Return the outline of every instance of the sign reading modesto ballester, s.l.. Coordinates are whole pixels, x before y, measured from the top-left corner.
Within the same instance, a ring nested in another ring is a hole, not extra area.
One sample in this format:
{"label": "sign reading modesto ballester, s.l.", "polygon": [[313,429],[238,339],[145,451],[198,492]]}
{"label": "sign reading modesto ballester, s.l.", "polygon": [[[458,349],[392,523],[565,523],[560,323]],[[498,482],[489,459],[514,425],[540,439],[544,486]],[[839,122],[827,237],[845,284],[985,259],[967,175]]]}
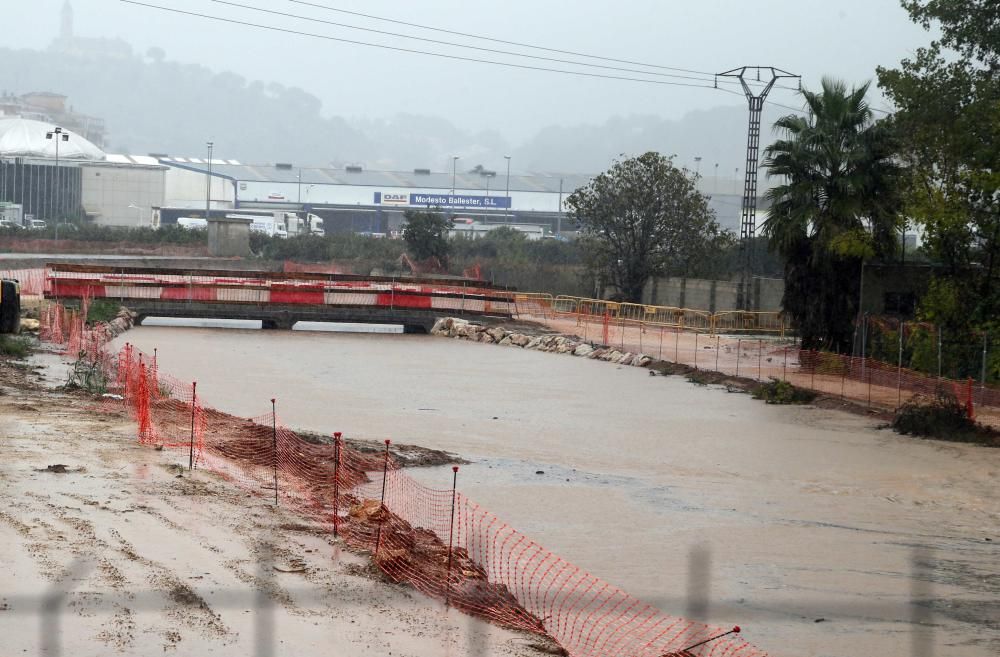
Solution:
{"label": "sign reading modesto ballester, s.l.", "polygon": [[456,195],[444,194],[410,193],[408,198],[400,194],[394,194],[375,192],[375,203],[382,205],[402,205],[407,203],[412,206],[445,207],[479,208],[488,209],[509,209],[511,205],[510,197]]}

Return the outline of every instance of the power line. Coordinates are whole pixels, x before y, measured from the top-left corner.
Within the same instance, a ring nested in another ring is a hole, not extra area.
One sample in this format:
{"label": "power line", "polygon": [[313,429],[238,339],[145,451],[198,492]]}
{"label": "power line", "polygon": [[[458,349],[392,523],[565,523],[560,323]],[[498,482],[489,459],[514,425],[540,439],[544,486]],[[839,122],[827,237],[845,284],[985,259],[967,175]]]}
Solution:
{"label": "power line", "polygon": [[119,0],[120,2],[151,9],[209,20],[282,33],[350,44],[434,57],[520,69],[555,73],[585,77],[626,81],[661,85],[711,89],[716,88],[713,84],[699,84],[648,79],[537,66],[462,56],[361,41],[255,23],[246,21],[173,8],[132,0]]}
{"label": "power line", "polygon": [[[712,78],[697,77],[672,73],[666,73],[590,63],[523,53],[512,51],[458,43],[359,26],[258,7],[225,0],[207,0],[218,4],[278,16],[360,31],[436,44],[485,52],[558,63],[646,75],[692,80],[703,82],[710,82]],[[726,81],[732,85],[736,82]]]}
{"label": "power line", "polygon": [[[302,0],[286,0],[291,3],[343,14],[447,34],[520,47],[605,61],[687,73],[704,76],[712,79],[714,85],[721,84],[739,84],[735,81],[719,80],[714,73],[705,71],[647,63],[633,60],[620,59],[508,40],[430,26],[358,12]],[[547,58],[521,53],[511,53],[507,51],[494,50],[468,45],[432,40],[414,36],[382,31],[332,22],[328,24],[390,35],[439,43],[443,43],[454,46],[540,59]],[[776,85],[775,88],[798,91],[798,88]],[[623,70],[645,74],[662,75],[647,71],[632,71],[628,68]],[[582,62],[566,62],[581,66],[596,66]],[[746,83],[755,86],[763,86],[763,83],[750,81]],[[305,18],[314,21],[327,22],[320,19]],[[231,4],[222,0],[209,1]],[[553,59],[549,61],[564,62],[560,59]],[[687,76],[671,76],[681,78]]]}
{"label": "power line", "polygon": [[515,46],[528,48],[560,54],[582,57],[623,64],[627,64],[713,77],[714,73],[683,68],[660,65],[631,60],[613,58],[568,50],[564,50],[468,33],[430,26],[353,11],[333,7],[326,5],[300,0],[287,0],[292,3],[373,20],[397,24],[431,31]]}

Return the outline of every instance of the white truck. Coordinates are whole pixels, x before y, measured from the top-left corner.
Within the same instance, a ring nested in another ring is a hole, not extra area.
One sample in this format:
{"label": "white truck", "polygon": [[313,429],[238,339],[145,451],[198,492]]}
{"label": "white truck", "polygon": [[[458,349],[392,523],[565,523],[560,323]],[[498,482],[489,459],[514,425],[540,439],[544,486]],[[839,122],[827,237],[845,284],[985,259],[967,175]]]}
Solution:
{"label": "white truck", "polygon": [[273,215],[267,215],[235,213],[227,213],[226,218],[243,219],[247,219],[251,220],[250,229],[253,232],[260,233],[272,237],[287,238],[288,233],[283,223],[278,218]]}
{"label": "white truck", "polygon": [[312,234],[320,237],[325,236],[325,231],[323,225],[323,219],[315,214],[308,213],[303,217],[297,213],[289,212],[283,213],[286,226],[290,235]]}
{"label": "white truck", "polygon": [[208,223],[205,218],[197,217],[180,217],[177,221],[177,225],[188,230],[192,230],[207,229]]}
{"label": "white truck", "polygon": [[273,236],[284,238],[290,236],[309,234],[320,236],[324,236],[323,219],[317,215],[309,213],[303,216],[296,212],[284,211],[249,210],[227,213],[227,217],[250,219],[252,220],[251,230]]}

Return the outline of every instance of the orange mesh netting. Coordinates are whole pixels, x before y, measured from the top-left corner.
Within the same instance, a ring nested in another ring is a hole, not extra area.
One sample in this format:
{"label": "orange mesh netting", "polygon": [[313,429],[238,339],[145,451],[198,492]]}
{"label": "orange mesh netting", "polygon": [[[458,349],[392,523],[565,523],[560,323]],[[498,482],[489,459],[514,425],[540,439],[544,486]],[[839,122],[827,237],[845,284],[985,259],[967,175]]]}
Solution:
{"label": "orange mesh netting", "polygon": [[[391,580],[409,585],[458,609],[513,629],[549,635],[571,655],[583,657],[661,657],[668,655],[755,657],[766,654],[742,639],[737,633],[667,615],[558,557],[455,490],[434,490],[412,479],[390,455],[388,440],[382,453],[364,452],[348,446],[338,433],[332,440],[309,440],[280,425],[273,411],[246,420],[200,405],[195,384],[185,384],[164,374],[157,359],[127,344],[115,355],[95,358],[109,382],[108,410],[124,411],[136,420],[140,442],[176,449],[194,467],[210,469],[251,493],[270,499],[315,520],[354,547],[371,553],[374,564]],[[81,345],[100,345],[101,326],[91,330],[76,319]],[[43,312],[46,333],[51,336],[64,311],[57,307]],[[684,648],[705,642],[686,653]]]}

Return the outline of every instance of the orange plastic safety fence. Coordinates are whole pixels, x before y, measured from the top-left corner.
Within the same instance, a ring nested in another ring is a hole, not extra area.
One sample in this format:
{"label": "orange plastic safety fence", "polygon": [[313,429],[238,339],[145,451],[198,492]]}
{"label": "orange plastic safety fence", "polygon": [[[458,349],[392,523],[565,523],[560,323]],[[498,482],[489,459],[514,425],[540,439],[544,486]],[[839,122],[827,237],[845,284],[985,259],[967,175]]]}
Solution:
{"label": "orange plastic safety fence", "polygon": [[[349,447],[339,435],[332,441],[307,439],[281,426],[273,412],[246,420],[199,405],[194,386],[164,375],[158,354],[148,355],[128,344],[105,362],[110,388],[117,393],[109,403],[125,410],[137,423],[140,442],[186,451],[193,464],[217,472],[249,492],[275,501],[319,522],[353,546],[370,552],[374,562],[387,576],[460,609],[508,627],[548,634],[575,656],[609,656],[625,654],[651,657],[672,653],[721,632],[715,628],[669,616],[559,558],[456,491],[430,489],[409,476],[387,451],[373,453]],[[708,643],[700,655],[764,655],[735,634]],[[61,311],[48,312],[50,324]]]}

